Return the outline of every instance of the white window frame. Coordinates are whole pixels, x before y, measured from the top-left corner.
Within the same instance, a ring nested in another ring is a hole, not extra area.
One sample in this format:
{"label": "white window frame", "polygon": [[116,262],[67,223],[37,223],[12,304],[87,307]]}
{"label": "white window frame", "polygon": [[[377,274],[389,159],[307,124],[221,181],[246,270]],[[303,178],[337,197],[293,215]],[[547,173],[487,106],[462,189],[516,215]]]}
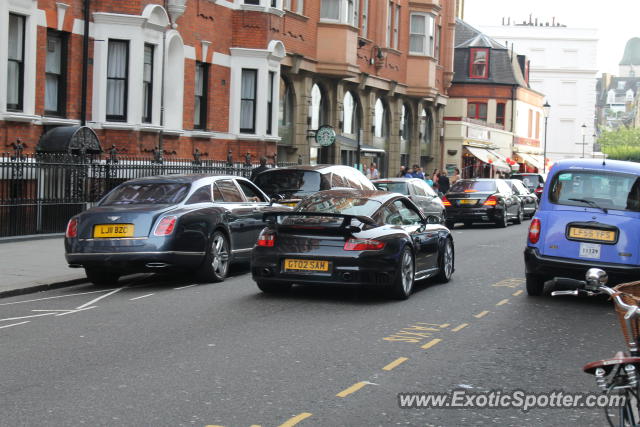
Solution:
{"label": "white window frame", "polygon": [[393,27],[392,15],[393,11],[393,3],[392,1],[388,1],[387,7],[386,32],[385,36],[386,38],[386,46],[388,47],[392,47],[391,44],[392,35]]}
{"label": "white window frame", "polygon": [[[339,23],[349,25],[357,28],[359,23],[358,24],[359,12],[359,0],[338,0],[339,4],[339,15],[338,19],[329,18],[320,16],[320,22],[324,22]],[[349,13],[349,3],[352,2],[353,6],[353,13]],[[319,0],[321,2],[325,0]]]}
{"label": "white window frame", "polygon": [[394,18],[393,39],[393,45],[392,47],[397,50],[399,45],[398,46],[399,40],[399,33],[400,19],[401,7],[398,5],[396,5],[395,10]]}
{"label": "white window frame", "polygon": [[[434,37],[435,15],[430,13],[418,12],[411,12],[409,22],[409,54],[413,55],[428,56],[432,57],[434,54]],[[412,23],[414,16],[422,16],[425,20],[425,33],[417,33],[413,32]],[[421,36],[424,38],[423,51],[415,51],[411,50],[411,40],[412,36]]]}

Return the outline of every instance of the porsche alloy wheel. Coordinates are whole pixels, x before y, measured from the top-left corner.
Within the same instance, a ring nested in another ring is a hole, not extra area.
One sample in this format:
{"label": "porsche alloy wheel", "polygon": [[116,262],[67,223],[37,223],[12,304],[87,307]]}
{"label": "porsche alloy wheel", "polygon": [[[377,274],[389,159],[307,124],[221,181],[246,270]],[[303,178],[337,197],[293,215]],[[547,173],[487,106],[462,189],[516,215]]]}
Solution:
{"label": "porsche alloy wheel", "polygon": [[454,270],[454,253],[453,244],[451,240],[447,238],[441,252],[438,264],[439,272],[436,278],[439,282],[446,283],[450,280]]}
{"label": "porsche alloy wheel", "polygon": [[393,284],[391,290],[393,297],[399,299],[408,299],[412,292],[415,278],[414,259],[411,249],[407,246],[403,249],[398,268],[398,270]]}

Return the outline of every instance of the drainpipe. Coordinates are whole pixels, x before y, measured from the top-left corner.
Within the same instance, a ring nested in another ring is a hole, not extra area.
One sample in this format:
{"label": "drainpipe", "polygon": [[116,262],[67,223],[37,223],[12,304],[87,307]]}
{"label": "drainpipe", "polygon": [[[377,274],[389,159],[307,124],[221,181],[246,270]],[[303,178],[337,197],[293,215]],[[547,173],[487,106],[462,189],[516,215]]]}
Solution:
{"label": "drainpipe", "polygon": [[[158,148],[162,153],[163,147],[164,128],[165,124],[164,122],[165,112],[165,80],[166,58],[166,27],[163,32],[162,45],[162,60],[161,73],[162,77],[160,82],[161,86],[160,103],[160,130],[158,136]],[[166,0],[165,2],[165,9],[166,7]]]}
{"label": "drainpipe", "polygon": [[81,110],[80,117],[82,126],[86,126],[87,112],[87,98],[88,72],[89,40],[90,12],[91,0],[84,0],[84,24],[83,47],[82,77],[81,86]]}

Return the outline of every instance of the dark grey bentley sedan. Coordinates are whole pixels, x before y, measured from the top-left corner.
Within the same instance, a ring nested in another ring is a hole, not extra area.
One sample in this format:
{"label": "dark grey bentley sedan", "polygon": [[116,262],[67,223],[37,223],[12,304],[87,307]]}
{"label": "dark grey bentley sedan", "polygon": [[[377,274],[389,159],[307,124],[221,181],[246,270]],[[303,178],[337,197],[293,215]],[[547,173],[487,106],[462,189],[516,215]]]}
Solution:
{"label": "dark grey bentley sedan", "polygon": [[248,179],[232,176],[180,175],[167,175],[130,180],[113,189],[94,207],[71,218],[67,226],[65,242],[66,259],[71,267],[84,267],[90,282],[103,285],[115,283],[121,275],[139,272],[157,272],[163,270],[181,270],[195,273],[196,279],[204,281],[221,281],[225,279],[231,262],[249,260],[251,250],[264,226],[263,214],[275,210],[288,210],[286,206],[271,203],[265,194]]}

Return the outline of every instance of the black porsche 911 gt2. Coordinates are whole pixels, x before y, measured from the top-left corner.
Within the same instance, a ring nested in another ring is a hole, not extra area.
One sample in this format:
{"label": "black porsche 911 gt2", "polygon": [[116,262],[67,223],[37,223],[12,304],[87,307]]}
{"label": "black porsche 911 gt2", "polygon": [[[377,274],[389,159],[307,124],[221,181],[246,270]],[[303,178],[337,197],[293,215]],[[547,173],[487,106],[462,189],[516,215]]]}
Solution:
{"label": "black porsche 911 gt2", "polygon": [[396,299],[407,299],[412,292],[415,280],[433,277],[442,282],[449,281],[454,271],[454,245],[450,230],[439,224],[439,218],[425,216],[415,204],[405,196],[389,192],[345,189],[322,191],[302,199],[292,212],[271,212],[264,215],[267,225],[262,231],[252,252],[251,261],[252,277],[263,292],[277,292],[287,290],[294,284],[347,285],[370,285],[386,287]]}

